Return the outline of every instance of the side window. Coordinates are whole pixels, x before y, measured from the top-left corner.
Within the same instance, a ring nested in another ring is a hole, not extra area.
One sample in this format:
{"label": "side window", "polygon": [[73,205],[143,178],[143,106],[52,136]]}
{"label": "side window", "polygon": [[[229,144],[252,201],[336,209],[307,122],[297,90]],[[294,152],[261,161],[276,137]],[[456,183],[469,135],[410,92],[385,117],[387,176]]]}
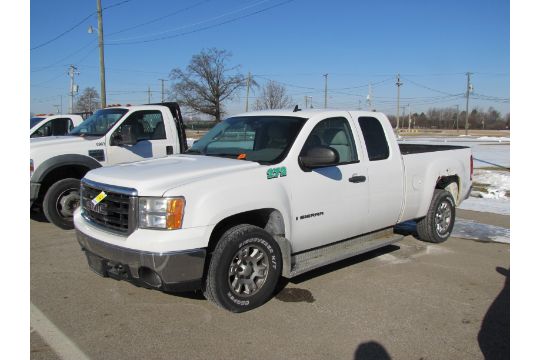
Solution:
{"label": "side window", "polygon": [[55,136],[62,136],[67,134],[69,130],[69,123],[70,119],[66,118],[58,118],[51,121],[52,125],[52,135]]}
{"label": "side window", "polygon": [[326,146],[335,149],[339,155],[339,164],[342,164],[357,161],[357,155],[352,133],[352,132],[347,119],[340,117],[336,117],[323,120],[317,124],[308,137],[302,151],[304,154],[310,147],[317,146]]}
{"label": "side window", "polygon": [[132,125],[132,130],[136,135],[137,140],[155,140],[166,139],[166,134],[162,115],[160,110],[147,110],[135,112],[128,117],[116,131],[120,132],[122,127],[126,125]]}
{"label": "side window", "polygon": [[370,117],[359,117],[358,120],[362,131],[368,154],[369,160],[374,161],[383,160],[389,158],[389,148],[384,131],[380,122],[376,118]]}
{"label": "side window", "polygon": [[51,136],[52,134],[52,121],[48,121],[36,130],[31,136],[33,138],[40,137]]}
{"label": "side window", "polygon": [[68,123],[68,132],[72,130],[74,126],[73,127],[73,123],[72,119],[69,118],[67,119]]}

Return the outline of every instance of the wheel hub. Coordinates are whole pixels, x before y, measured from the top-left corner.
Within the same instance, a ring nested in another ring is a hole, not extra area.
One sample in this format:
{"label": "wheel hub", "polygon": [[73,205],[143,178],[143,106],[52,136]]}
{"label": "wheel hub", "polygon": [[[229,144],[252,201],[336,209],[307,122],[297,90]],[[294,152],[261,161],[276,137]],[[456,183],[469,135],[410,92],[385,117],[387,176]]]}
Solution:
{"label": "wheel hub", "polygon": [[444,235],[448,232],[450,225],[452,214],[451,208],[449,202],[443,200],[439,205],[435,214],[436,231],[440,235]]}
{"label": "wheel hub", "polygon": [[61,215],[65,217],[72,217],[75,209],[79,206],[79,195],[77,189],[69,189],[60,195],[57,202],[57,207]]}
{"label": "wheel hub", "polygon": [[246,245],[236,253],[231,262],[229,269],[229,287],[236,295],[244,297],[253,295],[258,292],[265,283],[268,273],[268,268],[269,264],[268,257],[264,251],[257,245]]}

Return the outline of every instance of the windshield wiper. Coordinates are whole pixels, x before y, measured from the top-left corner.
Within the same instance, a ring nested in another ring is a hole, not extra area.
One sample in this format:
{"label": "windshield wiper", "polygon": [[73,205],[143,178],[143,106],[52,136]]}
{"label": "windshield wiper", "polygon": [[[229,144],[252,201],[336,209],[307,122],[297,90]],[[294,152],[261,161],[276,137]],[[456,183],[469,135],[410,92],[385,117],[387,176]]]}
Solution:
{"label": "windshield wiper", "polygon": [[203,153],[199,150],[188,149],[185,153],[187,154],[191,153],[196,154],[201,154]]}

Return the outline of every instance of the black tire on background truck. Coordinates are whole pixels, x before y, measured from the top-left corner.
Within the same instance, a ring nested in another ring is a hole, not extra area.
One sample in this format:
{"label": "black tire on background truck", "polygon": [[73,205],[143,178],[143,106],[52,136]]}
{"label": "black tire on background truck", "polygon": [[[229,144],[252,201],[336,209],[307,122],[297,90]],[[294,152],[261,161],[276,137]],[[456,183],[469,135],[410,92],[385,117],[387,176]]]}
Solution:
{"label": "black tire on background truck", "polygon": [[74,228],[73,219],[73,212],[79,205],[80,180],[73,178],[69,178],[56,181],[47,191],[44,197],[43,204],[43,211],[48,221],[53,224],[63,229],[69,230]]}
{"label": "black tire on background truck", "polygon": [[206,298],[218,306],[235,313],[247,311],[262,305],[272,297],[281,274],[282,266],[282,260],[279,246],[270,234],[261,228],[252,225],[244,224],[233,227],[225,232],[221,237],[211,256],[204,286],[204,294]]}
{"label": "black tire on background truck", "polygon": [[454,199],[450,192],[440,189],[436,189],[427,213],[425,217],[417,221],[417,232],[421,240],[434,243],[440,243],[445,241],[449,238],[454,226],[456,212]]}

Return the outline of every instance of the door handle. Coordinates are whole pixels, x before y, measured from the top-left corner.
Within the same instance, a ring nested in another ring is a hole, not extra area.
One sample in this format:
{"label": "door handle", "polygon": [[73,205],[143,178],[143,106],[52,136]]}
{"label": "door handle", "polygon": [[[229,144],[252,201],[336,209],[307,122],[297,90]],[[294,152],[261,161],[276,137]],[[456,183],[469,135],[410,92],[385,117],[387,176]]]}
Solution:
{"label": "door handle", "polygon": [[355,183],[359,183],[367,181],[365,176],[359,176],[355,175],[349,178],[349,182]]}

